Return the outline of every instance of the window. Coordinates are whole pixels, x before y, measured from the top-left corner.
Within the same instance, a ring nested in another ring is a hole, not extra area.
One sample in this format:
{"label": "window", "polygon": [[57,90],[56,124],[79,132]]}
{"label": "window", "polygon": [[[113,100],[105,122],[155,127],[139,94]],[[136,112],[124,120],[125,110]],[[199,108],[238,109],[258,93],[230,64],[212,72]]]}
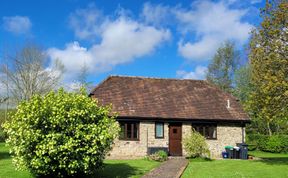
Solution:
{"label": "window", "polygon": [[217,125],[215,124],[192,124],[192,126],[195,130],[196,131],[198,132],[206,138],[209,139],[217,139]]}
{"label": "window", "polygon": [[164,138],[164,123],[156,122],[155,125],[155,138]]}
{"label": "window", "polygon": [[119,122],[121,130],[120,133],[119,139],[122,140],[139,140],[139,123],[135,122]]}

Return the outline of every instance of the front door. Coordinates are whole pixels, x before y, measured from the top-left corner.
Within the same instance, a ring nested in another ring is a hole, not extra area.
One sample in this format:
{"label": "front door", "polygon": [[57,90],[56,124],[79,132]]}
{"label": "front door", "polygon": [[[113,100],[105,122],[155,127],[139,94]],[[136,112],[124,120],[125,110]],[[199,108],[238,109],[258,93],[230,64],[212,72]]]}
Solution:
{"label": "front door", "polygon": [[173,123],[169,124],[169,154],[172,156],[182,156],[182,143],[181,145],[182,139],[182,125],[180,124]]}

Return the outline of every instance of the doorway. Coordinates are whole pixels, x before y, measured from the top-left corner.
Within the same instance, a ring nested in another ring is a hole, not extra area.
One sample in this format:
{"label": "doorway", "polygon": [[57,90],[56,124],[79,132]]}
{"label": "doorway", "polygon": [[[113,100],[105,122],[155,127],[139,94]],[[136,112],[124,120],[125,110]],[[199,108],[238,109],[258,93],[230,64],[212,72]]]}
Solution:
{"label": "doorway", "polygon": [[182,156],[182,124],[180,123],[170,123],[169,126],[169,154],[172,156]]}

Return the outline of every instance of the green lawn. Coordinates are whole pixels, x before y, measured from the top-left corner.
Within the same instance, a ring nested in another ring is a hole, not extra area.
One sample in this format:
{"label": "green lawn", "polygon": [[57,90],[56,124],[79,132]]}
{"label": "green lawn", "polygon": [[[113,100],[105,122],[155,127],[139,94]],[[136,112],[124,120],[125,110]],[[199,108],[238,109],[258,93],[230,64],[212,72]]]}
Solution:
{"label": "green lawn", "polygon": [[[104,161],[105,165],[103,170],[99,170],[96,177],[106,178],[115,177],[119,178],[134,177],[140,177],[146,173],[147,172],[156,167],[161,163],[158,162],[141,159],[138,160],[106,160]],[[32,176],[26,171],[16,171],[13,166],[12,164],[12,160],[9,154],[8,149],[5,145],[4,143],[0,143],[0,178],[31,178]]]}
{"label": "green lawn", "polygon": [[188,166],[182,176],[182,178],[214,178],[259,178],[288,178],[288,154],[282,154],[268,153],[256,151],[252,151],[248,154],[262,158],[261,160],[214,160],[210,161],[198,160],[191,160]]}
{"label": "green lawn", "polygon": [[0,178],[26,178],[31,177],[29,173],[26,171],[15,171],[15,169],[12,164],[12,160],[9,154],[9,150],[8,147],[5,146],[5,143],[0,143]]}

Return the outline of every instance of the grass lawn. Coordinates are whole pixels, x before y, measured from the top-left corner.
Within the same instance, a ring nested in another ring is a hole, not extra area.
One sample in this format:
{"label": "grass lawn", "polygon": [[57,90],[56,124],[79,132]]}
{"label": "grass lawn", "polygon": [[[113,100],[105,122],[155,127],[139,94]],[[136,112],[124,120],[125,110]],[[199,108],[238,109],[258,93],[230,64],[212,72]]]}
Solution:
{"label": "grass lawn", "polygon": [[207,178],[211,177],[216,178],[251,178],[283,178],[288,177],[288,154],[284,154],[268,153],[256,151],[250,151],[249,154],[255,156],[262,158],[261,160],[214,160],[210,161],[198,160],[191,160],[185,171],[182,176],[182,178]]}
{"label": "grass lawn", "polygon": [[[104,161],[105,165],[104,169],[97,172],[97,176],[94,177],[108,178],[112,177],[111,178],[115,177],[119,178],[134,177],[140,177],[146,173],[147,172],[161,164],[159,162],[140,159],[138,160],[106,160]],[[4,143],[0,143],[0,178],[32,178],[32,176],[26,171],[16,171],[12,164],[12,160],[9,154],[8,149],[5,145]]]}

